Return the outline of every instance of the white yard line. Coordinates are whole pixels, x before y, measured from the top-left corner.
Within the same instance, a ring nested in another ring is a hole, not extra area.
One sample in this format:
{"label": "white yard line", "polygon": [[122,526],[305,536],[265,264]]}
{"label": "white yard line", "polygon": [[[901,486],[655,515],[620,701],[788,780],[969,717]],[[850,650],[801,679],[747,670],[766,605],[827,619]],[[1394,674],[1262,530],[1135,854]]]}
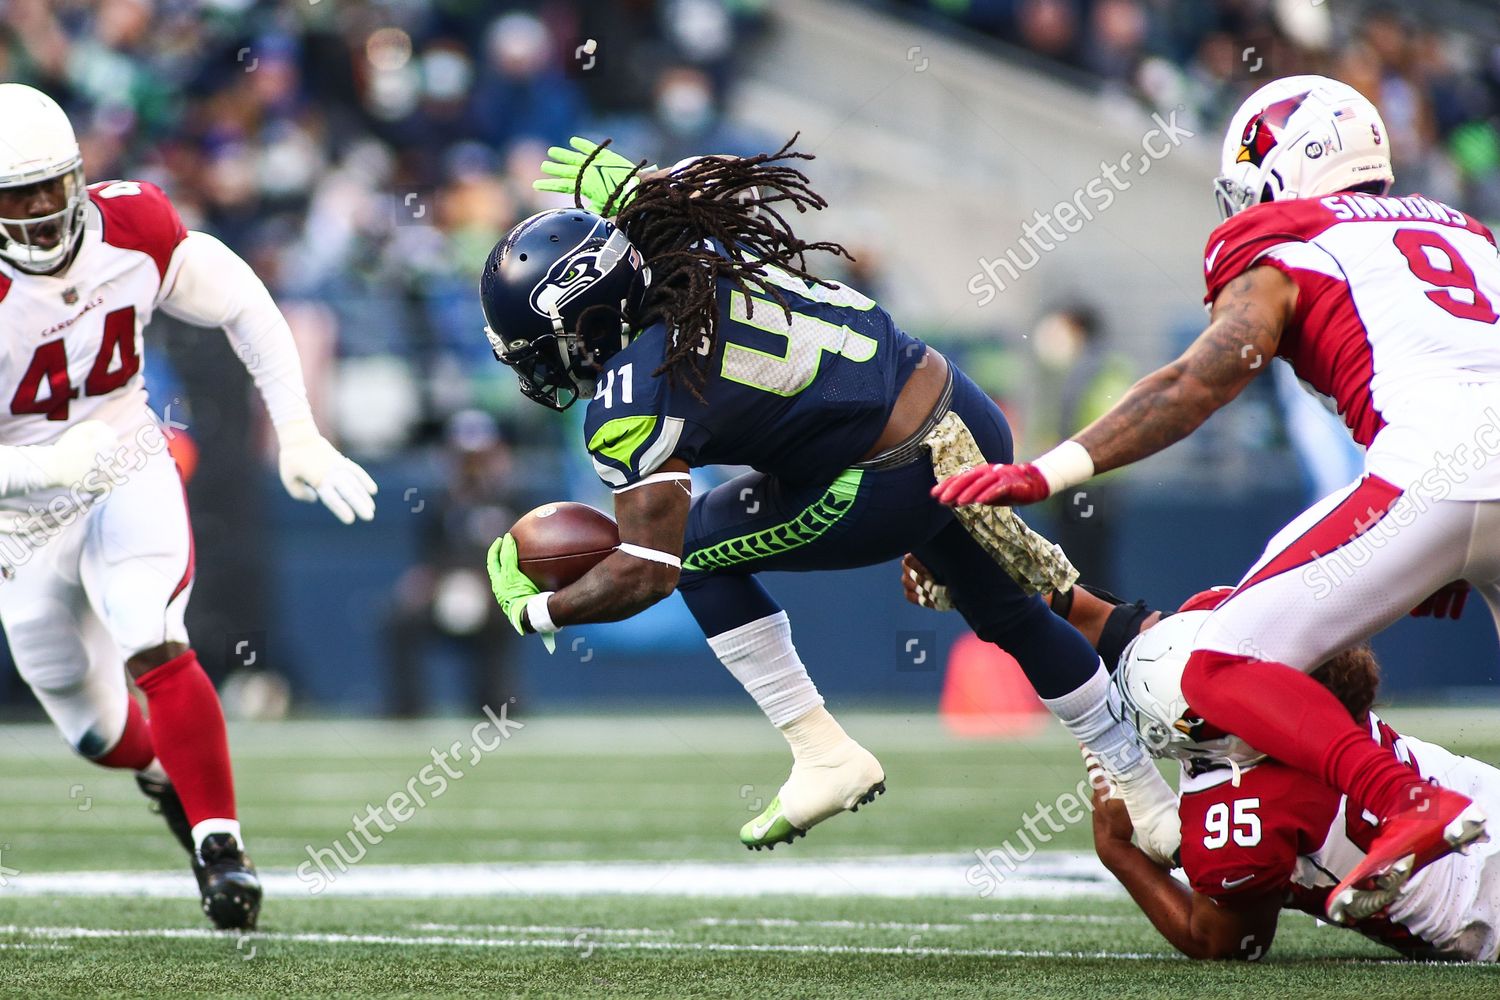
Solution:
{"label": "white yard line", "polygon": [[59,942],[35,943],[6,943],[0,942],[0,951],[14,950],[19,951],[50,951],[67,950],[70,946]]}
{"label": "white yard line", "polygon": [[[731,756],[746,746],[757,752],[786,752],[783,744],[769,729],[762,715],[749,710],[709,713],[635,709],[627,713],[534,716],[525,711],[510,714],[525,727],[506,743],[505,756],[576,758],[582,756],[621,758]],[[257,722],[231,721],[230,728],[237,761],[284,761],[300,766],[310,759],[343,759],[353,753],[384,766],[400,767],[403,753],[415,749],[419,767],[431,747],[444,747],[465,736],[486,717],[477,713],[396,724],[389,720],[330,717]],[[878,733],[882,751],[971,751],[980,744],[950,735],[934,713],[843,711],[838,718],[847,730],[858,737]],[[46,723],[9,724],[0,735],[0,761],[22,761],[21,772],[42,762],[64,759],[56,731]],[[993,745],[1003,749],[1074,746],[1062,727],[1049,725],[1035,734]]]}
{"label": "white yard line", "polygon": [[1023,923],[1075,923],[1098,924],[1117,924],[1134,922],[1139,918],[1134,916],[1129,917],[1092,914],[1013,913],[977,913],[969,915],[968,920],[976,922]]}
{"label": "white yard line", "polygon": [[130,939],[248,940],[253,942],[340,945],[375,945],[393,947],[466,947],[500,949],[526,949],[533,948],[580,951],[586,954],[599,951],[624,951],[794,954],[929,957],[1030,958],[1159,960],[1175,958],[1165,953],[937,947],[828,945],[792,943],[768,944],[704,942],[630,941],[596,941],[585,938],[494,938],[447,935],[402,935],[323,933],[253,933],[242,939],[231,934],[204,929],[172,928],[138,929],[107,929],[76,927],[27,927],[0,924],[0,934],[37,938],[47,941]]}
{"label": "white yard line", "polygon": [[976,923],[1080,923],[1119,924],[1134,921],[1138,918],[1101,915],[1033,913],[978,913],[968,915],[969,923],[932,923],[870,922],[846,920],[803,920],[792,918],[728,918],[706,917],[695,919],[693,923],[700,926],[721,927],[794,928],[799,927],[846,930],[886,930],[932,932],[952,932],[973,931]]}
{"label": "white yard line", "polygon": [[670,929],[627,927],[535,925],[432,923],[425,922],[410,925],[412,930],[431,932],[475,932],[513,934],[566,934],[608,937],[672,937],[676,932]]}
{"label": "white yard line", "polygon": [[968,924],[933,923],[872,922],[845,920],[802,920],[790,918],[729,918],[703,917],[691,921],[694,925],[708,927],[801,928],[806,927],[824,929],[849,930],[879,930],[941,932],[972,931],[974,927]]}
{"label": "white yard line", "polygon": [[[965,879],[974,855],[944,855],[813,861],[758,858],[736,863],[702,862],[547,862],[459,865],[357,865],[343,872],[331,867],[327,878],[305,863],[297,871],[269,870],[261,874],[268,896],[278,900],[341,897],[383,898],[536,897],[611,895],[694,897],[844,896],[899,898],[939,897],[981,899],[978,890]],[[8,877],[0,898],[50,896],[192,898],[195,886],[187,872],[26,872]],[[1041,852],[1007,876],[989,900],[1119,897],[1124,892],[1090,853]]]}

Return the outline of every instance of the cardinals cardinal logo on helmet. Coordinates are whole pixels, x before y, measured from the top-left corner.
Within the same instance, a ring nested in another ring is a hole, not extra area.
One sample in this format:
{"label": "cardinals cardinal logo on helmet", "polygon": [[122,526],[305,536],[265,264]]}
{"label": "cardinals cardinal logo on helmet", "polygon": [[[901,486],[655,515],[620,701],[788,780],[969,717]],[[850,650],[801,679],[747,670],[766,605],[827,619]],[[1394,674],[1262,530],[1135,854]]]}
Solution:
{"label": "cardinals cardinal logo on helmet", "polygon": [[1249,162],[1257,166],[1261,165],[1265,156],[1275,145],[1275,139],[1264,120],[1264,115],[1256,115],[1247,124],[1242,138],[1239,154],[1236,159],[1237,163]]}
{"label": "cardinals cardinal logo on helmet", "polygon": [[1190,709],[1173,722],[1173,728],[1195,741],[1204,741],[1223,738],[1228,734],[1223,730],[1208,723],[1200,716],[1194,715]]}
{"label": "cardinals cardinal logo on helmet", "polygon": [[1305,92],[1269,105],[1261,113],[1254,116],[1248,121],[1241,139],[1241,146],[1235,162],[1240,163],[1249,162],[1258,167],[1262,165],[1266,155],[1278,144],[1273,129],[1283,128],[1292,115],[1309,95]]}

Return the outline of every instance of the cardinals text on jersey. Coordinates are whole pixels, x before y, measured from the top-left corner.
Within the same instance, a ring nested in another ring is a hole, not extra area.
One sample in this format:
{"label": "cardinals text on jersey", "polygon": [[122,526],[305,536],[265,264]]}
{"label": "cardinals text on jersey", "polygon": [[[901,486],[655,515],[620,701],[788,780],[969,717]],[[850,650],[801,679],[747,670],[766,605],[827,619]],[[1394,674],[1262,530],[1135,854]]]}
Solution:
{"label": "cardinals text on jersey", "polygon": [[8,331],[0,350],[0,404],[7,408],[0,420],[0,445],[50,444],[73,422],[95,418],[109,423],[122,437],[151,420],[142,377],[142,331],[170,283],[173,252],[187,235],[178,214],[161,190],[146,182],[114,181],[91,186],[87,226],[75,261],[59,275],[24,274],[0,262],[0,327]]}

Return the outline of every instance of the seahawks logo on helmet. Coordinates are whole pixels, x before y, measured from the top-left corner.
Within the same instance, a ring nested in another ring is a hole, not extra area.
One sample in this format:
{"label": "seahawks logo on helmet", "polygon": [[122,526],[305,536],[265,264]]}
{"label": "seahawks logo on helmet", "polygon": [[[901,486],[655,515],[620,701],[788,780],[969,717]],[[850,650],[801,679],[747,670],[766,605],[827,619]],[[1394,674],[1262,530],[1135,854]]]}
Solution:
{"label": "seahawks logo on helmet", "polygon": [[531,308],[540,315],[552,318],[560,317],[563,307],[580,296],[608,275],[628,252],[632,254],[632,263],[639,267],[639,256],[622,231],[605,222],[609,229],[608,236],[602,244],[586,248],[557,260],[541,280],[534,286],[530,298]]}

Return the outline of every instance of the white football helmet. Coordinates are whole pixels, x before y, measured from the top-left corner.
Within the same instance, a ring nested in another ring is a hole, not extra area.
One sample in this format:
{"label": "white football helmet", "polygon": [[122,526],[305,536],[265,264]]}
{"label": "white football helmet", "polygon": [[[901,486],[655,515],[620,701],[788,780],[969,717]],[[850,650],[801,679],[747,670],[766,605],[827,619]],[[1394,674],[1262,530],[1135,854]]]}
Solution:
{"label": "white football helmet", "polygon": [[1202,610],[1177,613],[1161,619],[1157,625],[1141,633],[1127,646],[1112,680],[1111,708],[1119,718],[1135,730],[1152,757],[1169,757],[1205,767],[1228,765],[1238,767],[1251,765],[1265,757],[1237,736],[1206,736],[1204,721],[1191,710],[1181,691],[1181,678],[1199,630],[1211,611]]}
{"label": "white football helmet", "polygon": [[[0,123],[4,123],[4,137],[0,141],[0,189],[26,186],[61,178],[66,199],[63,209],[48,214],[29,218],[0,217],[0,255],[18,268],[29,273],[51,273],[67,260],[81,238],[88,201],[80,149],[73,129],[63,109],[49,96],[24,84],[0,83]],[[55,228],[59,238],[54,246],[44,246],[37,242],[38,230]]]}
{"label": "white football helmet", "polygon": [[1215,182],[1216,197],[1224,219],[1259,202],[1318,197],[1374,182],[1380,195],[1386,193],[1394,179],[1387,131],[1376,107],[1351,86],[1323,76],[1307,75],[1279,79],[1257,90],[1237,110],[1226,133],[1221,156],[1221,173]]}

